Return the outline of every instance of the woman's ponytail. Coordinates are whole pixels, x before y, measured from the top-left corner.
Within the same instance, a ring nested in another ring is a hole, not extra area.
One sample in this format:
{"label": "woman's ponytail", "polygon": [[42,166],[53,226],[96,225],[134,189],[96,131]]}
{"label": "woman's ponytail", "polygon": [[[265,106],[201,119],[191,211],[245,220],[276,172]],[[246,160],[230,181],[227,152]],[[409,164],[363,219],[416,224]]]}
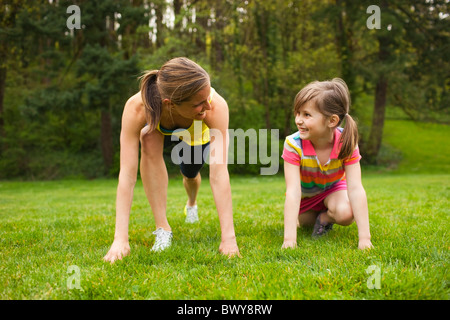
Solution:
{"label": "woman's ponytail", "polygon": [[340,159],[345,159],[351,156],[353,152],[357,146],[359,137],[358,136],[358,130],[357,125],[354,119],[347,113],[344,115],[345,125],[342,132],[340,138],[340,142],[342,143],[340,151],[338,157]]}
{"label": "woman's ponytail", "polygon": [[149,125],[148,133],[157,128],[162,116],[163,106],[162,99],[168,99],[174,105],[178,105],[188,100],[205,86],[210,85],[210,79],[208,74],[201,66],[189,59],[184,57],[178,57],[168,61],[158,70],[147,71],[144,75],[140,77],[140,88],[142,100],[145,107],[147,124]]}
{"label": "woman's ponytail", "polygon": [[160,93],[158,87],[157,83],[158,75],[158,70],[153,70],[145,73],[140,79],[140,88],[142,100],[144,104],[146,112],[146,119],[148,124],[150,128],[149,132],[155,129],[160,121],[162,110],[162,102]]}

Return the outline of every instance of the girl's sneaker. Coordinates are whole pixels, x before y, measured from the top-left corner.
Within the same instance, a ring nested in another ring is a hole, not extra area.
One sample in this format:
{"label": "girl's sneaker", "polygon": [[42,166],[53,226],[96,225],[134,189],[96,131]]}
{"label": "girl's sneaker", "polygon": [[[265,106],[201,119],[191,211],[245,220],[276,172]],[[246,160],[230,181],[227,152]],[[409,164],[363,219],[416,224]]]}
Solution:
{"label": "girl's sneaker", "polygon": [[320,220],[320,215],[323,213],[321,213],[317,216],[313,231],[312,236],[313,238],[317,238],[324,235],[330,231],[331,231],[333,227],[333,223],[321,223]]}
{"label": "girl's sneaker", "polygon": [[171,246],[173,235],[171,231],[167,231],[162,228],[158,228],[157,230],[152,233],[156,235],[156,237],[155,242],[151,250],[151,251],[158,252],[164,250],[169,247]]}
{"label": "girl's sneaker", "polygon": [[186,205],[184,209],[184,212],[186,216],[185,222],[188,223],[194,223],[198,221],[199,221],[198,214],[198,209],[197,205],[190,207]]}

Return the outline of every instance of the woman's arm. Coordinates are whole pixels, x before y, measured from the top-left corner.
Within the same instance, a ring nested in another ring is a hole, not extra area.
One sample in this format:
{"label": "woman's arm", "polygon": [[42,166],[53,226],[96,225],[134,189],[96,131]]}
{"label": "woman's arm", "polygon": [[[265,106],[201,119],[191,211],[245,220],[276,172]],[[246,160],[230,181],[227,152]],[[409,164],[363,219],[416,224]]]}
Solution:
{"label": "woman's arm", "polygon": [[345,166],[345,171],[347,183],[348,195],[356,224],[358,228],[359,242],[358,248],[361,249],[369,248],[373,247],[371,243],[371,239],[369,221],[369,217],[367,199],[366,194],[361,179],[361,170],[359,162]]}
{"label": "woman's arm", "polygon": [[140,129],[142,126],[142,115],[139,111],[139,100],[134,96],[127,101],[122,117],[122,127],[120,137],[120,171],[119,175],[116,199],[116,221],[114,241],[108,253],[105,255],[104,260],[112,263],[116,260],[128,255],[130,251],[128,239],[128,227],[134,188],[137,177],[139,150],[139,145]]}
{"label": "woman's arm", "polygon": [[239,255],[239,251],[236,240],[233,221],[233,214],[231,190],[229,175],[227,166],[228,150],[228,127],[229,119],[228,106],[225,100],[216,92],[212,103],[211,110],[207,111],[207,117],[204,121],[210,129],[211,140],[210,147],[210,184],[218,213],[221,230],[221,242],[219,250],[223,254],[231,256],[235,255]]}
{"label": "woman's arm", "polygon": [[297,224],[300,207],[301,197],[300,170],[298,166],[292,164],[285,161],[284,164],[284,171],[286,186],[286,194],[284,210],[284,242],[281,248],[292,248],[296,247],[297,243]]}

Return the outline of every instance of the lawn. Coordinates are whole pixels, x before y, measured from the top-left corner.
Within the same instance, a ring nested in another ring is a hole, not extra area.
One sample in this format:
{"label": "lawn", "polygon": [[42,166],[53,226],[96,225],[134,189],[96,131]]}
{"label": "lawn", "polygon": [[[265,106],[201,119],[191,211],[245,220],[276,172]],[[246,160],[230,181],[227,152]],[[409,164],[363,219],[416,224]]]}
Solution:
{"label": "lawn", "polygon": [[[299,248],[292,250],[280,250],[283,239],[283,208],[284,182],[282,177],[234,178],[232,182],[235,226],[242,258],[227,259],[217,253],[220,240],[218,220],[208,182],[204,180],[199,199],[201,224],[185,225],[182,209],[185,200],[180,179],[171,180],[169,189],[168,217],[174,232],[174,244],[168,251],[156,254],[149,252],[154,240],[154,223],[140,182],[136,188],[130,226],[131,255],[112,265],[101,260],[113,240],[114,226],[114,203],[116,182],[111,180],[35,182],[1,182],[0,187],[1,200],[0,299],[356,299],[448,299],[448,268],[449,254],[448,229],[449,223],[448,198],[450,175],[400,175],[394,176],[370,174],[363,179],[369,201],[371,229],[375,249],[368,251],[357,250],[357,226],[337,227],[325,239],[311,240],[311,229],[300,229],[298,233]],[[378,270],[380,289],[374,287],[375,271],[368,273],[370,266]],[[69,270],[69,266],[77,266],[80,283],[77,290],[74,271]]]}
{"label": "lawn", "polygon": [[[0,181],[0,300],[36,299],[69,299],[94,300],[113,299],[210,300],[214,299],[237,300],[255,299],[260,300],[334,299],[354,300],[395,299],[447,300],[449,296],[449,244],[448,240],[450,173],[444,170],[432,170],[428,174],[422,165],[414,174],[402,169],[401,165],[397,173],[368,171],[363,176],[363,182],[368,196],[372,239],[375,248],[369,251],[359,251],[356,224],[346,227],[336,226],[330,234],[318,241],[311,238],[311,229],[298,229],[298,249],[282,250],[283,229],[284,177],[277,176],[231,177],[236,237],[243,257],[229,259],[217,253],[220,241],[218,218],[208,180],[204,178],[198,199],[200,223],[192,225],[185,224],[182,210],[186,198],[180,177],[170,180],[168,194],[168,218],[174,232],[174,242],[172,247],[161,253],[150,253],[154,240],[154,221],[140,181],[136,187],[130,222],[131,255],[112,265],[101,260],[113,241],[115,218],[115,197],[117,180],[24,182]],[[409,156],[403,153],[403,161],[410,161]]]}
{"label": "lawn", "polygon": [[433,123],[422,123],[403,120],[391,120],[386,122],[384,129],[384,141],[390,146],[396,150],[401,152],[400,159],[401,161],[398,166],[396,172],[401,173],[419,173],[423,172],[432,173],[450,173],[450,125],[445,125]]}

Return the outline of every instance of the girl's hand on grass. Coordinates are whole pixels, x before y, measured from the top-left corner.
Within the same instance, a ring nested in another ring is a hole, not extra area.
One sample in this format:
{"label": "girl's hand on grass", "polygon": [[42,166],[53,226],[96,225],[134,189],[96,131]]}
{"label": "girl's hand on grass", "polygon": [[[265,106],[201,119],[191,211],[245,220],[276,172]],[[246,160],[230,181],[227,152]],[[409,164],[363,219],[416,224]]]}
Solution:
{"label": "girl's hand on grass", "polygon": [[295,241],[284,241],[283,246],[282,244],[282,249],[291,248],[296,248],[297,246],[297,242]]}
{"label": "girl's hand on grass", "polygon": [[122,258],[126,256],[130,253],[130,250],[129,241],[115,240],[114,241],[109,251],[105,256],[103,260],[113,263],[117,260],[121,260]]}
{"label": "girl's hand on grass", "polygon": [[226,255],[231,258],[232,257],[236,256],[241,257],[238,246],[237,245],[235,238],[234,240],[222,240],[220,245],[219,248],[219,252],[223,254],[224,255]]}
{"label": "girl's hand on grass", "polygon": [[370,240],[371,239],[360,239],[359,242],[358,249],[362,250],[366,249],[370,249],[374,247],[373,246]]}

